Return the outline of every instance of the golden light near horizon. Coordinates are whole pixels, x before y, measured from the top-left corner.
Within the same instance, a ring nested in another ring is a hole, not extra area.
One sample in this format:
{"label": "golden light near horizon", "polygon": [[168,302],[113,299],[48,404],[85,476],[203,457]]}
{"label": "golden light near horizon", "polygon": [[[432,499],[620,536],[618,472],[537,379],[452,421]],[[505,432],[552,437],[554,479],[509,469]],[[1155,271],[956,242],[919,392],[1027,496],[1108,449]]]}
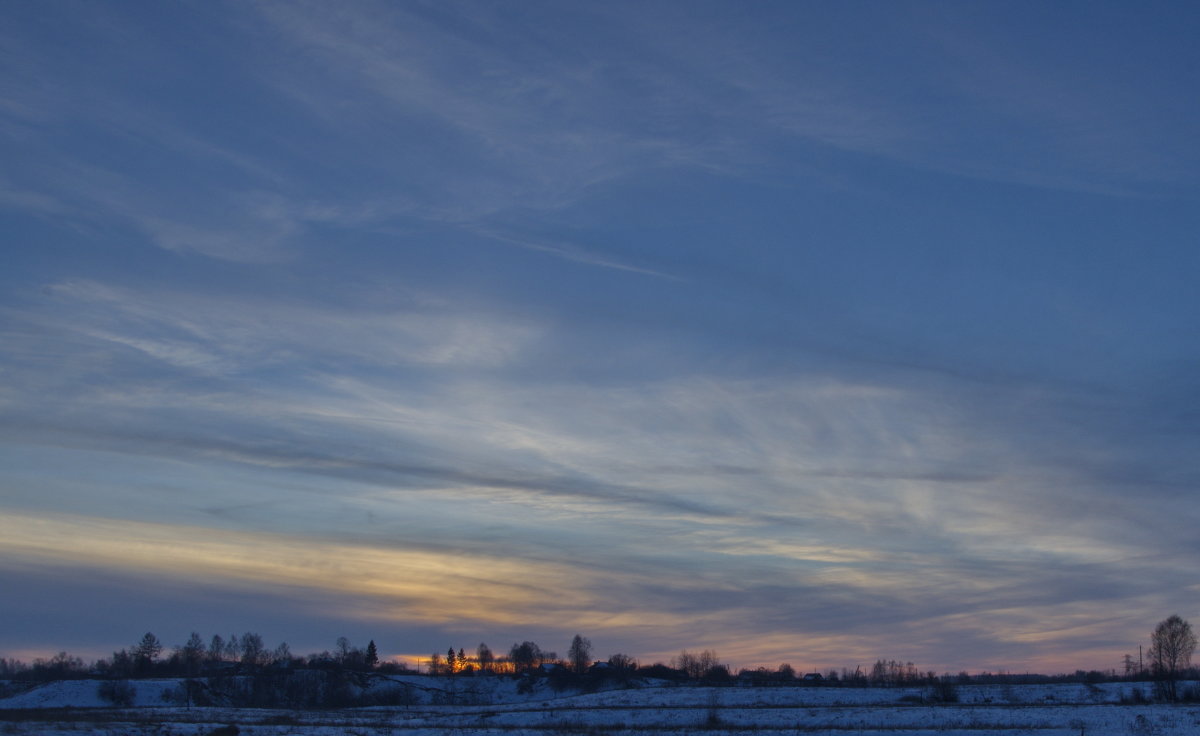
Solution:
{"label": "golden light near horizon", "polygon": [[[372,546],[275,533],[254,533],[191,525],[142,522],[67,514],[10,514],[0,517],[0,553],[9,564],[48,564],[236,588],[249,585],[256,591],[308,591],[316,613],[323,604],[340,615],[390,623],[405,622],[478,627],[560,628],[567,622],[580,631],[650,636],[691,631],[696,640],[737,665],[779,664],[778,659],[806,669],[869,663],[880,656],[920,659],[892,641],[894,629],[849,634],[822,630],[746,630],[744,624],[758,612],[731,604],[722,612],[659,610],[646,603],[608,600],[602,591],[617,578],[626,585],[639,574],[606,572],[573,564],[469,554],[449,549]],[[947,615],[908,625],[908,636],[917,648],[932,641],[986,635],[995,641],[1047,645],[1112,629],[1082,607],[1044,606],[1018,611]],[[794,582],[837,586],[845,597],[881,595],[932,595],[954,581],[941,581],[924,593],[921,568],[899,577],[884,570],[855,567],[878,561],[873,553],[831,550],[823,547],[748,543],[744,551],[725,546],[721,553],[735,557],[772,551],[787,559],[819,565]],[[1061,645],[1040,656],[1006,664],[1027,669],[1061,662]],[[668,662],[678,652],[650,647],[635,654],[647,661]],[[680,581],[678,590],[705,591],[715,580]],[[652,586],[652,576],[640,581]]]}
{"label": "golden light near horizon", "polygon": [[373,598],[412,617],[433,621],[445,619],[444,591],[451,586],[455,592],[455,616],[489,621],[525,620],[527,606],[550,605],[558,595],[585,595],[574,583],[574,571],[552,564],[434,551],[346,544],[278,534],[236,532],[202,527],[63,515],[10,515],[0,518],[0,548],[8,558],[176,577],[218,583],[252,582],[257,585],[301,588]]}
{"label": "golden light near horizon", "polygon": [[688,622],[689,618],[661,612],[615,609],[590,589],[594,573],[564,564],[445,551],[348,544],[279,534],[238,532],[205,527],[120,520],[62,514],[10,514],[0,518],[0,550],[8,560],[56,564],[227,585],[250,583],[264,588],[296,588],[357,597],[371,602],[359,612],[369,618],[430,622],[473,621],[483,624],[534,626],[558,622],[567,612],[578,626],[666,626]]}

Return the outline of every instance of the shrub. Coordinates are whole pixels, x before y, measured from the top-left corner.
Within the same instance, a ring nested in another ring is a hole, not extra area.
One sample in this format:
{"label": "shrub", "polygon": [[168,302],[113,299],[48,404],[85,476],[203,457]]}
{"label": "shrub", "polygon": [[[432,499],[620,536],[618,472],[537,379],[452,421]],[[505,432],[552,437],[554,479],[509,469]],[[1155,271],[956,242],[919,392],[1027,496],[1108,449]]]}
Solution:
{"label": "shrub", "polygon": [[939,681],[932,686],[928,696],[930,701],[941,703],[959,703],[959,695],[957,689],[953,683],[948,681]]}
{"label": "shrub", "polygon": [[1146,704],[1151,701],[1146,695],[1144,689],[1140,687],[1135,687],[1130,691],[1122,692],[1120,699],[1120,703],[1125,705],[1134,704]]}
{"label": "shrub", "polygon": [[127,680],[119,679],[117,680],[107,680],[100,683],[97,690],[98,696],[118,707],[132,707],[136,694],[136,688]]}

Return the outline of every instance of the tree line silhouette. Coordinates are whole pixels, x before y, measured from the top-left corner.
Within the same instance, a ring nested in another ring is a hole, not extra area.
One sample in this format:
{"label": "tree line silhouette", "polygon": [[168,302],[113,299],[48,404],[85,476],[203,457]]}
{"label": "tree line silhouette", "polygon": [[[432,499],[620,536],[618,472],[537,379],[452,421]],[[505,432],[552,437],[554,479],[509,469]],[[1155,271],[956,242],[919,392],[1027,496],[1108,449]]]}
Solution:
{"label": "tree line silhouette", "polygon": [[683,651],[668,663],[641,664],[632,656],[617,652],[604,660],[594,659],[592,641],[575,634],[564,658],[530,640],[512,644],[506,653],[496,653],[484,642],[471,649],[451,647],[411,666],[401,661],[381,660],[374,639],[362,648],[339,636],[333,649],[305,655],[294,654],[286,642],[270,648],[257,632],[205,638],[194,631],[185,643],[168,649],[154,633],[148,631],[140,640],[90,664],[65,652],[29,663],[0,657],[0,688],[13,689],[13,682],[82,678],[102,679],[101,694],[116,705],[132,701],[130,681],[150,677],[183,679],[183,691],[176,696],[189,704],[302,705],[345,705],[360,702],[369,678],[403,674],[451,677],[494,675],[529,679],[544,677],[556,688],[595,687],[606,682],[626,682],[640,678],[719,685],[740,684],[759,686],[798,684],[829,686],[886,686],[929,685],[936,699],[954,701],[954,685],[977,683],[1039,683],[1065,681],[1153,680],[1157,696],[1165,700],[1200,699],[1200,689],[1181,691],[1180,682],[1200,679],[1200,672],[1190,666],[1197,640],[1188,622],[1174,615],[1159,623],[1152,634],[1147,661],[1126,655],[1124,673],[1079,670],[1070,675],[942,674],[921,671],[911,662],[880,659],[866,671],[859,667],[800,674],[787,662],[776,668],[743,669],[735,673],[711,650]]}

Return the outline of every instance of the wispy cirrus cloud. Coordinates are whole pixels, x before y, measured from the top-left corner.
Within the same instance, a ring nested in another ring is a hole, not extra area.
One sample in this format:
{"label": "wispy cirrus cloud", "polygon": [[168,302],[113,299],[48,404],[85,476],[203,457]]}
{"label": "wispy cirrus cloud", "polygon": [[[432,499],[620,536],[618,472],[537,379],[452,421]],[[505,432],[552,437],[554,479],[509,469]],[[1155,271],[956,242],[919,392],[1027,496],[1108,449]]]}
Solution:
{"label": "wispy cirrus cloud", "polygon": [[[517,565],[547,560],[597,572],[577,575],[556,611],[616,636],[631,631],[613,611],[594,619],[596,600],[638,600],[635,629],[669,623],[671,646],[712,645],[743,659],[781,655],[779,630],[803,637],[805,654],[826,665],[855,657],[900,656],[925,661],[929,649],[958,637],[963,643],[961,667],[977,666],[975,654],[1033,666],[1083,651],[1104,635],[1120,635],[1130,621],[1101,622],[1082,613],[1097,601],[1122,599],[1127,610],[1157,588],[1152,571],[1186,563],[1152,525],[1119,541],[1110,536],[1106,518],[1162,511],[1122,489],[1092,489],[1075,502],[1116,506],[1091,519],[1060,493],[1036,521],[1029,507],[1052,488],[1086,480],[1087,469],[1072,470],[1079,456],[1048,465],[1032,447],[1003,444],[983,449],[995,436],[970,433],[952,406],[908,389],[831,382],[742,383],[696,380],[616,390],[563,385],[549,392],[491,380],[454,381],[413,393],[390,381],[337,379],[320,395],[181,397],[222,416],[214,425],[234,434],[218,442],[204,424],[165,433],[152,427],[129,435],[97,423],[98,448],[169,458],[186,465],[220,463],[337,481],[334,495],[261,490],[256,498],[281,502],[264,515],[221,500],[220,481],[207,491],[215,507],[225,503],[236,528],[285,530],[315,523],[373,556],[373,532],[403,535],[417,550],[448,543],[471,554],[510,554]],[[540,622],[536,595],[482,620],[494,623]],[[1066,610],[1076,611],[1079,632],[1068,636],[1046,627]],[[26,442],[47,431],[70,446],[63,428],[20,422]],[[981,462],[987,473],[939,477],[935,468]],[[357,591],[396,616],[388,591]],[[215,582],[243,574],[217,567],[205,572]],[[419,447],[423,463],[405,464],[406,447]],[[862,474],[837,470],[866,463],[874,469]],[[714,466],[752,469],[733,474],[710,471]],[[288,556],[286,543],[266,556]],[[1048,637],[1059,642],[1052,652],[1041,646]],[[276,570],[246,572],[268,579]],[[908,643],[895,651],[900,629]],[[645,579],[622,573],[634,566]]]}
{"label": "wispy cirrus cloud", "polygon": [[[422,335],[455,336],[435,319],[415,334],[406,331],[401,315],[252,306],[235,301],[140,295],[90,284],[60,286],[61,294],[95,315],[70,329],[100,350],[134,350],[163,365],[166,375],[230,377],[233,382],[189,386],[175,379],[156,389],[134,373],[113,372],[107,384],[80,383],[70,394],[73,429],[45,416],[39,422],[16,393],[8,393],[12,430],[72,443],[71,432],[92,432],[98,446],[196,461],[201,458],[339,479],[372,487],[408,488],[417,495],[463,492],[482,498],[554,500],[562,513],[647,513],[667,524],[677,515],[760,532],[773,543],[765,547],[744,530],[732,538],[772,559],[795,560],[789,549],[829,549],[828,557],[881,548],[944,560],[951,556],[1105,564],[1154,547],[1149,530],[1114,540],[1104,518],[1153,519],[1157,504],[1127,497],[1128,486],[1091,458],[1109,445],[1103,433],[1078,434],[1077,445],[1041,452],[1041,435],[1061,436],[1086,419],[1041,398],[1015,413],[997,410],[1022,392],[1012,388],[1006,397],[982,398],[966,386],[949,402],[943,386],[933,394],[912,386],[847,382],[827,379],[777,381],[673,380],[657,385],[582,387],[567,382],[530,384],[510,376],[485,353],[422,346]],[[288,372],[286,357],[302,349],[361,364],[432,366],[455,354],[469,366],[502,372],[422,379],[411,389],[406,380]],[[13,373],[15,390],[31,389],[88,371],[83,363],[57,379],[33,364],[28,374]],[[177,412],[198,412],[211,418],[170,432],[157,425]],[[987,422],[1042,426],[1025,441],[1012,442],[1012,427],[989,427]],[[1077,515],[1079,506],[1108,506],[1096,521]],[[700,535],[692,549],[734,549]],[[1139,474],[1126,482],[1143,486],[1153,475]],[[357,328],[381,341],[342,334]],[[1030,508],[1043,509],[1043,521],[1029,519]],[[1094,485],[1093,474],[1109,478],[1106,485]]]}
{"label": "wispy cirrus cloud", "polygon": [[541,239],[507,234],[494,229],[472,228],[473,231],[485,237],[521,248],[551,255],[572,262],[675,281],[679,281],[683,278],[668,273],[627,263],[564,241],[550,242]]}
{"label": "wispy cirrus cloud", "polygon": [[49,286],[42,292],[54,300],[50,309],[28,316],[49,326],[136,349],[148,356],[182,368],[210,368],[216,372],[237,373],[287,363],[290,355],[315,351],[330,359],[353,360],[356,365],[390,365],[497,366],[519,358],[526,346],[536,340],[541,328],[529,320],[500,319],[456,309],[452,303],[440,298],[393,299],[394,308],[315,307],[307,303],[264,299],[252,296],[220,296],[122,288],[91,281],[69,281]]}
{"label": "wispy cirrus cloud", "polygon": [[[812,378],[777,381],[701,377],[648,384],[583,387],[553,375],[524,380],[519,369],[534,356],[544,361],[553,327],[467,311],[438,301],[390,308],[319,307],[275,301],[136,291],[89,282],[66,282],[50,289],[50,311],[16,316],[35,331],[9,330],[11,413],[32,418],[21,397],[66,389],[72,417],[90,412],[98,430],[157,447],[154,424],[161,411],[199,410],[212,416],[191,439],[202,453],[223,446],[249,463],[276,464],[379,483],[405,478],[564,495],[575,493],[621,503],[661,503],[755,518],[901,528],[976,537],[973,545],[1003,546],[1005,535],[1042,527],[1023,518],[1023,509],[1040,508],[1046,513],[1046,535],[1079,505],[1120,507],[1125,518],[1140,518],[1139,506],[1123,496],[1129,487],[1187,482],[1180,468],[1127,465],[1116,427],[1131,410],[1078,396],[1019,388],[930,385]],[[254,448],[258,440],[217,439],[203,428],[220,424],[223,417],[259,436],[273,432],[282,442]],[[51,360],[50,343],[89,346],[70,361]],[[744,487],[741,497],[755,512],[737,515],[724,499],[732,485]],[[102,384],[87,377],[99,356],[114,369]],[[348,361],[377,375],[352,377],[327,368]],[[310,355],[305,368],[291,367],[292,355]],[[1059,534],[1051,548],[1064,549],[1071,536]],[[1081,518],[1082,546],[1094,530]],[[340,459],[332,448],[349,451],[355,458]],[[1112,538],[1097,537],[1092,544],[1112,546]],[[319,449],[308,436],[325,435]],[[413,462],[420,452],[435,462]]]}
{"label": "wispy cirrus cloud", "polygon": [[104,167],[68,160],[52,154],[32,180],[11,183],[0,197],[0,205],[56,221],[65,221],[87,231],[103,230],[114,223],[136,234],[158,247],[181,254],[198,254],[220,260],[252,264],[278,262],[289,259],[293,242],[306,226],[306,218],[279,196],[260,190],[230,191],[214,188],[204,193],[192,191],[185,195],[172,185],[158,186]]}
{"label": "wispy cirrus cloud", "polygon": [[[966,668],[1111,666],[1113,643],[1135,638],[1164,610],[1195,605],[1196,589],[1174,584],[1194,565],[1196,514],[1180,500],[1198,485],[1189,249],[1193,110],[1180,76],[1159,87],[1160,49],[1187,63],[1196,45],[1159,29],[1169,13],[1100,8],[1094,28],[1052,9],[755,6],[405,4],[365,3],[125,8],[4,8],[0,43],[18,63],[0,82],[0,142],[7,156],[0,198],[12,248],[0,278],[0,484],[5,512],[66,541],[62,553],[23,535],[19,553],[31,569],[88,570],[168,585],[172,560],[226,600],[354,600],[382,627],[379,611],[425,637],[473,638],[491,624],[518,640],[578,623],[642,656],[712,645],[740,665],[788,659],[829,667],[886,656]],[[307,542],[357,577],[449,568],[453,587],[491,576],[462,620],[438,608],[431,585],[348,587],[312,556],[289,562]],[[50,586],[12,566],[4,578],[44,592]],[[1143,54],[1106,55],[1151,29]],[[167,548],[170,537],[199,544],[196,558]],[[1028,35],[1031,26],[1062,33],[1069,45]],[[122,534],[140,540],[142,552],[119,549]]]}

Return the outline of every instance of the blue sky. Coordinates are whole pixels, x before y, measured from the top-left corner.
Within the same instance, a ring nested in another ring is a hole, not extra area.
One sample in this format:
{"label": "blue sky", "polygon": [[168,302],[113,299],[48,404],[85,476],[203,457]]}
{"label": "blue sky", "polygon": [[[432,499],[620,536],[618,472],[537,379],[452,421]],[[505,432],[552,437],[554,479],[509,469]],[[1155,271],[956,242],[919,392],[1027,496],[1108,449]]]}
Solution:
{"label": "blue sky", "polygon": [[1200,172],[1197,9],[1182,3],[393,3],[45,2],[0,7],[0,580],[0,654],[107,653],[153,630],[167,642],[252,629],[302,652],[331,647],[339,635],[397,656],[529,639],[562,652],[577,631],[593,639],[599,657],[618,652],[664,661],[683,648],[712,648],[734,666],[844,667],[890,657],[939,671],[1114,669],[1166,615],[1200,616],[1195,570],[1200,472],[1200,349],[1196,333]]}

